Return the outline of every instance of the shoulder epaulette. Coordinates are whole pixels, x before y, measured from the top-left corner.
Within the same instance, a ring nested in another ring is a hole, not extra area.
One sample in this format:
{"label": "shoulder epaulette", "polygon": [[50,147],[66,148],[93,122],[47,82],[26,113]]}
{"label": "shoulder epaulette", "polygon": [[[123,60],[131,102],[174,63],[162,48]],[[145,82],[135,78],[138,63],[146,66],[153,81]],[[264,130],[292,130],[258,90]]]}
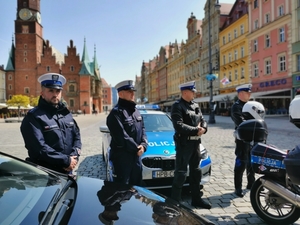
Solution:
{"label": "shoulder epaulette", "polygon": [[35,107],[31,109],[27,112],[30,113],[34,113],[38,108],[39,107]]}

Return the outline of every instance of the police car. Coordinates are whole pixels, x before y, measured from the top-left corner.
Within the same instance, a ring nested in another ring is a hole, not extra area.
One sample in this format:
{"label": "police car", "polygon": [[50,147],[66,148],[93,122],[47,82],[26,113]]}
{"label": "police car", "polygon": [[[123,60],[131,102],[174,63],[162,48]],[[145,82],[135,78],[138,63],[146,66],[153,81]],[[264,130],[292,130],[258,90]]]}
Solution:
{"label": "police car", "polygon": [[[174,129],[170,116],[168,114],[161,111],[158,105],[153,105],[149,104],[147,105],[138,105],[136,106],[139,110],[143,118],[148,140],[148,147],[146,152],[142,155],[143,173],[143,181],[146,187],[150,189],[165,188],[171,187],[174,175],[175,163],[175,144],[173,139]],[[109,159],[109,154],[110,148],[109,146],[111,138],[107,126],[100,126],[100,132],[102,132],[102,149],[103,159],[106,163],[107,167],[107,179],[112,181],[113,173],[113,166]],[[211,171],[211,159],[207,151],[201,143],[200,148],[202,156],[199,166],[202,172],[202,177],[201,184],[209,182]],[[188,186],[189,182],[189,177],[186,178],[185,186]]]}
{"label": "police car", "polygon": [[194,224],[205,225],[214,224],[207,219],[191,211],[188,207],[163,196],[156,194],[150,190],[141,187],[105,181],[99,179],[81,176],[69,176],[43,167],[1,152],[0,148],[0,224],[20,225],[31,224],[29,225],[69,224],[73,225],[92,224],[128,224],[132,225],[183,224]]}

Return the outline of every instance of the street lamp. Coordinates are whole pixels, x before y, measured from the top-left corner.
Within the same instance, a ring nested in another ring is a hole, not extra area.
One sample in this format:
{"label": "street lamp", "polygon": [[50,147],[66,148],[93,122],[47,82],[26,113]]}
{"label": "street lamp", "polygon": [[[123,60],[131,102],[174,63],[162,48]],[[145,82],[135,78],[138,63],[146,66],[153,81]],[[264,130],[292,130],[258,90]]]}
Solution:
{"label": "street lamp", "polygon": [[[209,107],[210,111],[208,124],[214,124],[215,122],[215,117],[214,113],[215,113],[213,98],[213,82],[216,78],[216,76],[217,75],[213,74],[211,50],[211,17],[211,11],[210,13],[211,7],[211,1],[215,1],[213,0],[208,0],[208,37],[209,35],[208,41],[209,59],[209,75],[206,77],[209,82],[210,96]],[[215,4],[215,8],[218,10],[220,7],[219,0],[217,0]]]}

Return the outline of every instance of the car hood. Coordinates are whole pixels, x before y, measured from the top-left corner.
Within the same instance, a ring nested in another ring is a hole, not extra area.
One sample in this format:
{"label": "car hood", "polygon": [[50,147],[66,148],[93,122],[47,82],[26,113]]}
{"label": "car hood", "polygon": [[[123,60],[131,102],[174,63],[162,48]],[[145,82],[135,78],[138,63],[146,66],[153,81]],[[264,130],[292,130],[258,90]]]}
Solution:
{"label": "car hood", "polygon": [[173,138],[174,132],[172,131],[168,132],[146,132],[148,141],[148,145],[147,150],[143,155],[143,157],[153,155],[159,155],[170,156],[175,154],[175,144]]}
{"label": "car hood", "polygon": [[182,224],[214,224],[206,219],[188,210],[181,206],[179,207],[173,204],[173,200],[159,196],[144,188],[122,184],[115,183],[87,177],[77,177],[77,184],[78,189],[77,193],[76,202],[70,219],[68,224],[132,224],[130,225],[150,224],[173,224],[174,220],[186,221]]}

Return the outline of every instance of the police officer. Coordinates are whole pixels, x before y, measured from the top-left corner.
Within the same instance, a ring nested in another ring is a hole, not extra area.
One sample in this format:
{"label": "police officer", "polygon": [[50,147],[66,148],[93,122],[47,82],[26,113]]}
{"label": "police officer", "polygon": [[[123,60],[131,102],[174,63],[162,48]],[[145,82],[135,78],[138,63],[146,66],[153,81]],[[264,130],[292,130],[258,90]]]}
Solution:
{"label": "police officer", "polygon": [[180,84],[181,95],[181,99],[175,102],[172,106],[171,111],[171,115],[175,131],[174,138],[176,149],[176,163],[175,174],[172,187],[172,198],[178,201],[181,201],[181,194],[183,185],[186,179],[188,164],[190,169],[189,179],[192,198],[192,206],[210,209],[211,205],[202,199],[203,192],[200,190],[204,187],[200,183],[202,175],[199,166],[201,158],[200,146],[201,140],[201,135],[207,132],[207,123],[205,120],[197,103],[193,101],[196,90],[195,87],[195,81]]}
{"label": "police officer", "polygon": [[[250,153],[251,147],[249,143],[246,143],[236,138],[235,139],[236,146],[235,151],[236,157],[234,171],[234,178],[235,194],[240,197],[244,196],[242,189],[242,182],[243,174],[246,168],[247,175],[247,179],[248,183],[246,188],[250,190],[255,180],[255,174],[251,166],[250,159]],[[235,129],[244,121],[251,118],[247,118],[242,114],[242,109],[245,103],[249,101],[251,94],[251,90],[252,84],[245,84],[237,87],[236,86],[236,90],[238,95],[238,99],[231,108],[231,117],[235,125]]]}
{"label": "police officer", "polygon": [[73,118],[72,115],[61,100],[62,91],[62,87],[66,82],[65,77],[60,74],[52,73],[48,73],[39,77],[37,81],[41,83],[41,94],[39,99],[38,106],[29,111],[23,120],[20,128],[29,156],[28,160],[37,164],[62,173],[70,174],[77,164],[82,146],[80,132],[76,122]]}
{"label": "police officer", "polygon": [[145,131],[143,119],[139,111],[135,108],[136,104],[134,101],[134,93],[135,91],[132,80],[126,80],[117,84],[115,87],[118,92],[119,99],[117,105],[112,109],[107,118],[106,123],[110,131],[111,137],[111,141],[110,145],[111,149],[109,158],[112,162],[114,170],[113,180],[117,182],[135,185],[142,185],[142,170],[141,155],[147,150],[147,137]]}
{"label": "police officer", "polygon": [[101,189],[97,193],[98,198],[100,202],[104,207],[104,212],[100,213],[98,217],[100,221],[104,224],[108,224],[111,225],[115,223],[113,222],[119,219],[118,214],[118,213],[121,209],[122,204],[129,201],[131,197],[137,194],[137,191],[132,187],[134,186],[126,184],[120,183],[116,183],[112,182],[104,181],[104,184]]}

